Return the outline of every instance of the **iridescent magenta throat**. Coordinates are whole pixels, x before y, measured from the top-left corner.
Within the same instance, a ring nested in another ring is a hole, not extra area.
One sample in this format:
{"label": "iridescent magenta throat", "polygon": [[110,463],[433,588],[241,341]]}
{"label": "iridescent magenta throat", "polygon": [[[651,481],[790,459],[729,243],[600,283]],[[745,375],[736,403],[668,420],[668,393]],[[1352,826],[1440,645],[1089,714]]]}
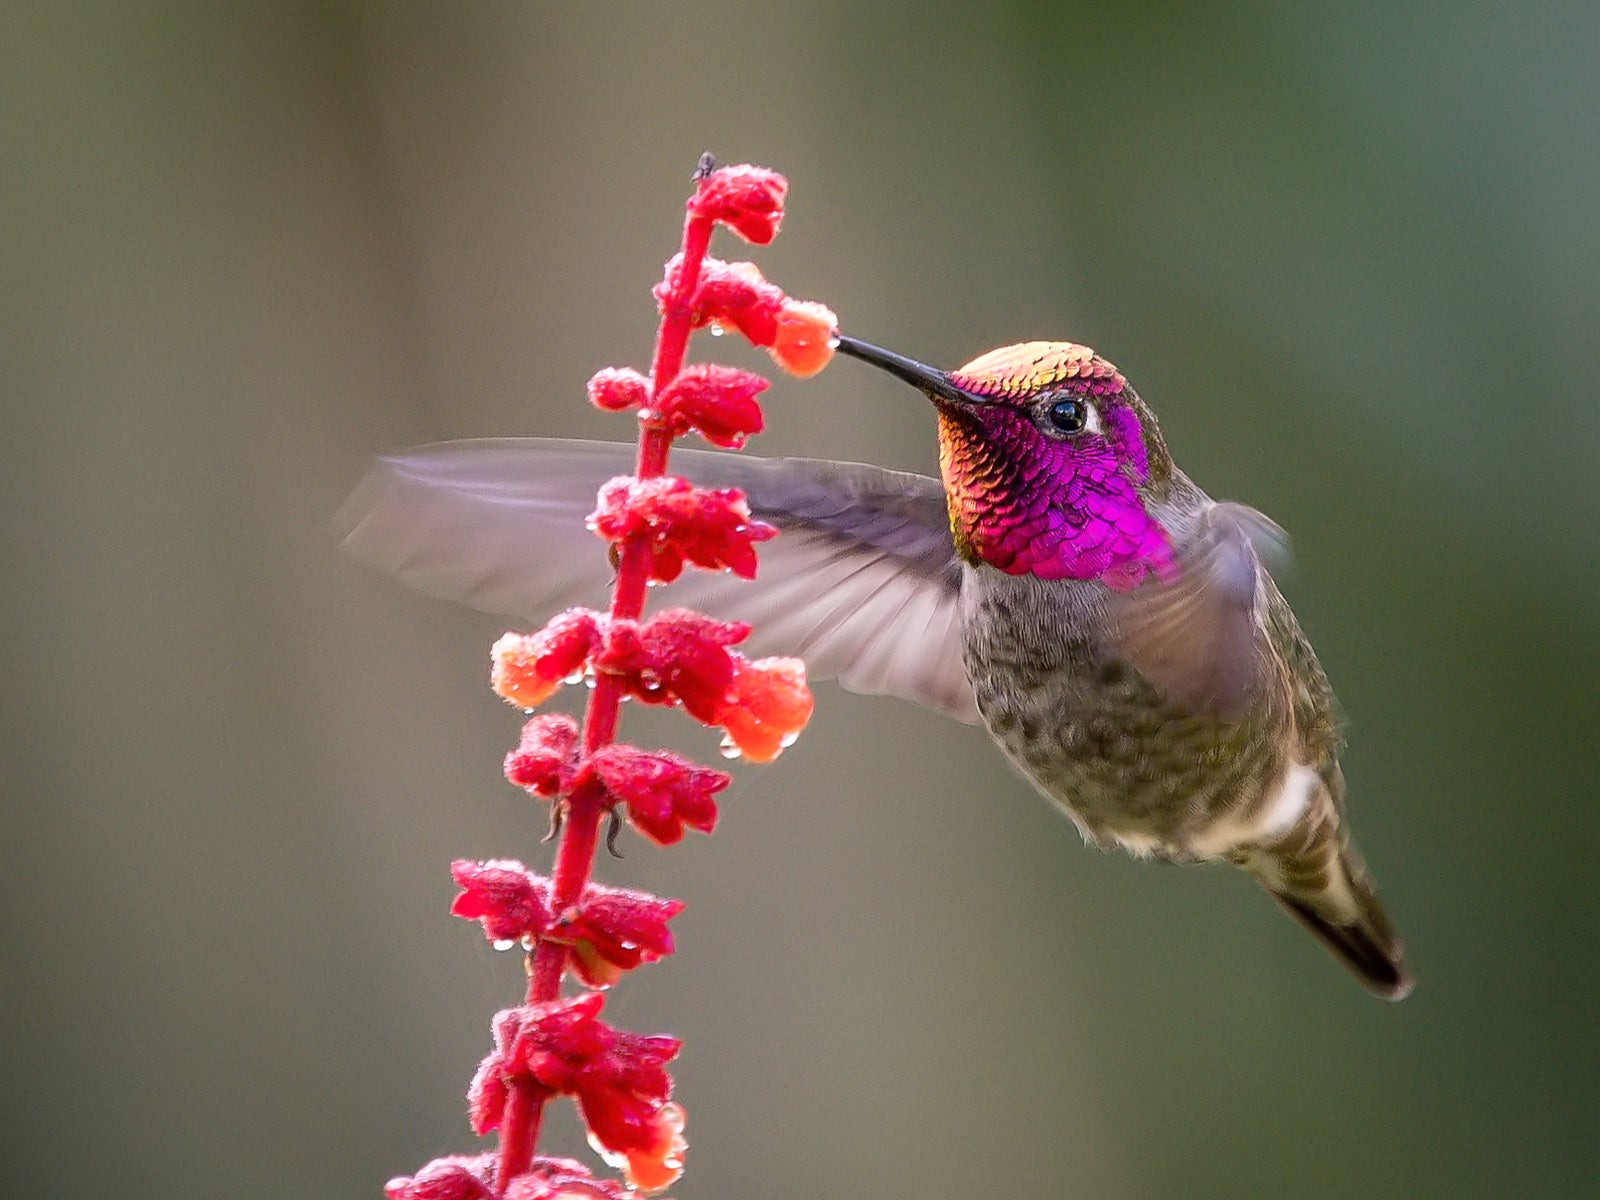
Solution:
{"label": "iridescent magenta throat", "polygon": [[941,467],[949,500],[953,535],[961,552],[1010,574],[1031,574],[1044,579],[1098,579],[1119,590],[1136,585],[1149,570],[1166,579],[1175,571],[1170,541],[1162,527],[1148,514],[1137,490],[1149,472],[1136,414],[1124,405],[1102,402],[1104,432],[1061,441],[1042,435],[1023,412],[999,404],[968,414],[940,414]]}

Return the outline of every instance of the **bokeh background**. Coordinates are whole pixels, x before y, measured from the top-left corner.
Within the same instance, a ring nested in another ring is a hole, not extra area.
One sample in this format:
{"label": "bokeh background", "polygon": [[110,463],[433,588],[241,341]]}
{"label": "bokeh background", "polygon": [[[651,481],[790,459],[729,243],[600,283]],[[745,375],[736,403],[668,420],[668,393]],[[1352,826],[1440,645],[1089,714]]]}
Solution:
{"label": "bokeh background", "polygon": [[[1600,952],[1596,897],[1600,380],[1600,8],[1583,4],[1071,4],[21,3],[0,8],[0,529],[4,533],[0,839],[0,1192],[51,1197],[362,1197],[440,1151],[471,1149],[460,1094],[520,973],[446,912],[452,856],[541,855],[542,816],[498,777],[519,722],[484,687],[485,648],[506,622],[416,597],[339,557],[326,522],[373,454],[426,440],[519,433],[628,437],[628,423],[585,410],[581,384],[598,365],[646,362],[655,317],[647,291],[674,245],[688,173],[702,149],[788,171],[792,216],[761,265],[792,292],[829,301],[856,333],[946,365],[1015,339],[1072,337],[1110,355],[1156,407],[1181,463],[1215,494],[1256,504],[1292,530],[1297,560],[1284,582],[1350,713],[1349,775],[1360,837],[1410,945],[1421,985],[1400,1007],[1370,1000],[1240,876],[1101,856],[1009,773],[981,734],[898,704],[821,689],[814,728],[774,770],[741,770],[717,835],[665,852],[631,839],[603,877],[686,898],[678,954],[617,994],[623,1019],[689,1039],[677,1075],[694,1149],[677,1197],[1582,1196],[1600,1179]],[[898,385],[843,362],[812,382],[778,381],[760,449],[933,468],[930,413]],[[632,727],[708,754],[712,738],[684,722]],[[586,1154],[569,1119],[555,1145]]]}

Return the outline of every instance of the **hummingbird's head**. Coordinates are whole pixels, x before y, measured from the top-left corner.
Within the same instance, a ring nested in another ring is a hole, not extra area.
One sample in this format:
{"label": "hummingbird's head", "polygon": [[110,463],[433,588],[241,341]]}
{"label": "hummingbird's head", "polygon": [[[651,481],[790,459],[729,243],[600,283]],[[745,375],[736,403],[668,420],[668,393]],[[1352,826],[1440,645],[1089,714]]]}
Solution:
{"label": "hummingbird's head", "polygon": [[1173,570],[1170,540],[1148,506],[1168,489],[1173,468],[1155,418],[1115,367],[1085,346],[1064,342],[1027,342],[993,351],[947,373],[849,338],[840,338],[838,350],[886,370],[921,390],[938,408],[941,468],[956,548],[968,561],[985,563],[1006,572],[1049,578],[1100,579],[1115,587],[1132,587],[1151,569],[1164,577]]}

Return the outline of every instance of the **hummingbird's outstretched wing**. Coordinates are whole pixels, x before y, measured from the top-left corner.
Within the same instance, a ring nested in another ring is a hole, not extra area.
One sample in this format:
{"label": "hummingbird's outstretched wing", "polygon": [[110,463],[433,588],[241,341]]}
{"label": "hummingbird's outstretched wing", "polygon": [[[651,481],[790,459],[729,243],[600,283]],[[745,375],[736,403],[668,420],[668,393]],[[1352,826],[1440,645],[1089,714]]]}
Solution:
{"label": "hummingbird's outstretched wing", "polygon": [[[814,679],[836,678],[850,691],[898,696],[972,724],[978,716],[961,657],[958,573],[941,485],[935,479],[862,465],[798,459],[770,460],[704,451],[676,450],[672,469],[700,485],[743,489],[754,515],[780,528],[781,535],[762,547],[756,581],[688,570],[668,591],[667,602],[754,624],[747,653],[801,655]],[[634,447],[613,443],[533,438],[459,441],[424,446],[379,460],[334,519],[346,551],[420,591],[488,611],[537,621],[570,605],[604,606],[612,572],[604,544],[584,527],[601,484],[633,469]]]}
{"label": "hummingbird's outstretched wing", "polygon": [[1261,558],[1280,559],[1286,554],[1287,535],[1262,513],[1238,503],[1207,503],[1177,542],[1178,578],[1169,584],[1150,578],[1132,591],[1114,594],[1112,608],[1121,649],[1140,671],[1170,697],[1191,708],[1235,717],[1247,708],[1278,671],[1262,622],[1269,588]]}

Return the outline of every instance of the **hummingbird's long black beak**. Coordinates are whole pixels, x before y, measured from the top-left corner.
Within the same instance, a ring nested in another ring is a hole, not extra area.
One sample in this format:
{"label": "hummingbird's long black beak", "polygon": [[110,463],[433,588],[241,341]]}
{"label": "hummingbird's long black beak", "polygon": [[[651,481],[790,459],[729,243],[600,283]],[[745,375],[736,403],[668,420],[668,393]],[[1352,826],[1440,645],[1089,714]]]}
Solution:
{"label": "hummingbird's long black beak", "polygon": [[887,350],[847,336],[839,336],[837,347],[839,352],[879,368],[915,387],[937,403],[943,401],[963,405],[985,404],[985,399],[957,386],[945,372]]}

